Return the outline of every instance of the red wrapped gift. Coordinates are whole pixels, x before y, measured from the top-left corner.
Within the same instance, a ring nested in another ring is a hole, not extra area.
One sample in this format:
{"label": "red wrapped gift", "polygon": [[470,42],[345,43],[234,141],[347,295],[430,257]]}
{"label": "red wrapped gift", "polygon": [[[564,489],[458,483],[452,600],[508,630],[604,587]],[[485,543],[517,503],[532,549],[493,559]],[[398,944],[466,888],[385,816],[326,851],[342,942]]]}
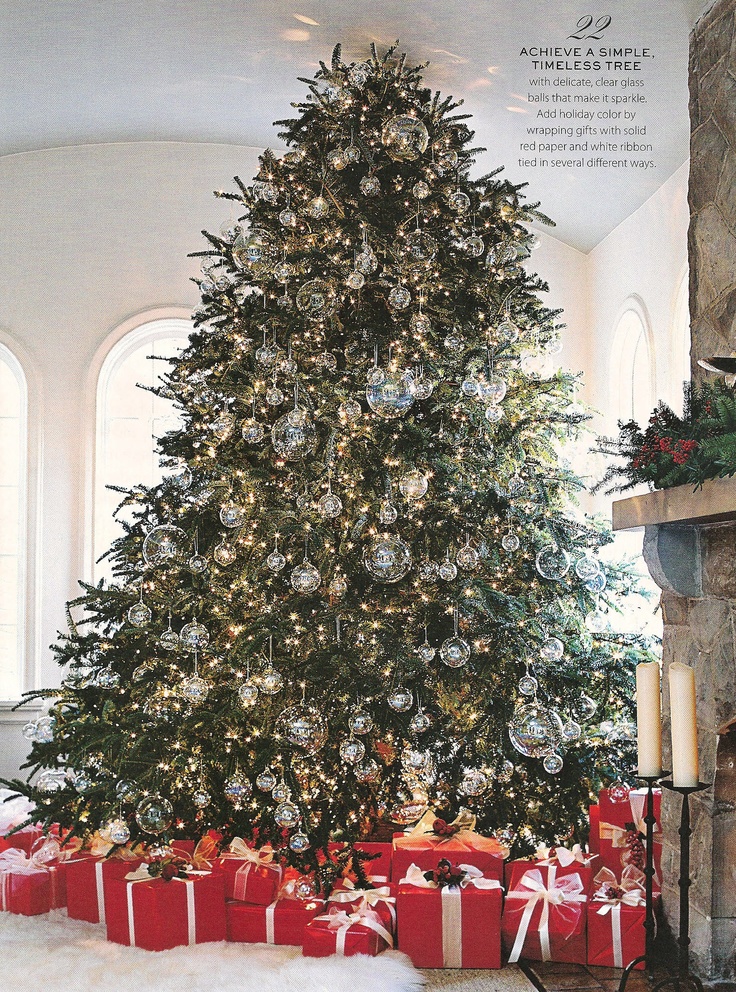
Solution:
{"label": "red wrapped gift", "polygon": [[371,854],[376,854],[380,856],[370,861],[363,862],[363,867],[366,874],[373,879],[387,882],[391,877],[393,844],[389,843],[358,841],[353,845],[355,850],[362,851]]}
{"label": "red wrapped gift", "polygon": [[320,899],[305,901],[284,896],[273,902],[268,906],[254,905],[230,900],[226,904],[227,940],[232,942],[261,943],[302,946],[305,927],[316,916],[324,910],[324,902]]}
{"label": "red wrapped gift", "polygon": [[34,845],[43,835],[42,828],[33,826],[35,827],[29,827],[11,834],[5,836],[5,840],[9,847],[19,849],[29,855]]}
{"label": "red wrapped gift", "polygon": [[170,880],[150,876],[144,864],[122,878],[111,880],[105,887],[105,903],[107,939],[116,943],[157,951],[188,945],[225,940],[227,931],[225,911],[224,878],[220,873],[192,871],[186,879],[176,877]]}
{"label": "red wrapped gift", "polygon": [[585,905],[587,901],[585,885],[578,872],[558,876],[556,866],[546,866],[546,877],[541,867],[528,868],[507,895],[502,918],[501,929],[504,948],[509,955],[509,963],[515,963],[522,957],[533,960],[579,963],[586,964],[586,920]]}
{"label": "red wrapped gift", "polygon": [[479,869],[484,876],[502,881],[504,859],[508,852],[496,839],[482,836],[474,832],[475,818],[460,816],[451,825],[437,818],[432,810],[428,810],[417,824],[409,833],[394,836],[391,872],[391,880],[396,883],[405,877],[410,866],[414,864],[424,871],[435,870],[439,860],[446,859],[452,862],[471,865]]}
{"label": "red wrapped gift", "polygon": [[393,945],[393,936],[384,926],[378,914],[372,908],[365,906],[350,913],[334,904],[326,914],[314,917],[307,925],[303,934],[303,956],[324,957],[333,955],[348,956],[363,954],[374,956]]}
{"label": "red wrapped gift", "polygon": [[497,969],[501,967],[501,952],[500,931],[503,890],[498,879],[484,877],[472,866],[461,865],[467,876],[460,885],[446,885],[440,888],[437,883],[426,879],[421,868],[412,864],[406,876],[399,885],[397,898],[398,944],[400,950],[408,955],[415,966],[425,968]]}
{"label": "red wrapped gift", "polygon": [[[601,863],[617,874],[630,862],[636,867],[644,867],[640,862],[645,858],[646,832],[645,822],[647,789],[629,790],[628,797],[622,797],[620,789],[604,789],[599,793],[600,816],[599,830]],[[661,859],[662,845],[661,822],[661,790],[656,788],[653,792],[653,810],[655,818],[653,856],[656,879],[661,880]],[[634,848],[640,845],[639,852]]]}
{"label": "red wrapped gift", "polygon": [[600,819],[600,806],[597,804],[589,806],[589,820],[590,828],[588,842],[588,847],[591,854],[600,855],[600,839],[599,835]]}
{"label": "red wrapped gift", "polygon": [[343,879],[333,890],[328,899],[328,903],[337,905],[351,913],[362,906],[367,906],[376,911],[386,928],[394,935],[396,931],[396,896],[397,888],[395,884],[388,883],[369,889],[360,889],[349,879]]}
{"label": "red wrapped gift", "polygon": [[224,874],[226,897],[240,901],[263,906],[268,906],[274,901],[283,878],[283,870],[280,864],[274,861],[274,850],[267,845],[257,851],[240,838],[235,838],[230,845],[229,850],[214,862],[216,868]]}
{"label": "red wrapped gift", "polygon": [[29,858],[21,849],[9,848],[0,853],[0,910],[22,915],[31,916],[48,913],[52,909],[63,907],[65,894],[63,880],[57,865],[47,864],[33,855]]}
{"label": "red wrapped gift", "polygon": [[81,852],[63,865],[62,871],[66,879],[67,912],[70,918],[96,923],[104,923],[106,918],[106,890],[112,880],[122,878],[140,864],[140,859],[95,857]]}
{"label": "red wrapped gift", "polygon": [[554,866],[556,878],[560,878],[574,874],[578,874],[584,885],[584,890],[587,895],[592,888],[594,871],[594,857],[585,853],[579,845],[574,845],[571,850],[560,846],[552,848],[539,847],[534,858],[522,859],[510,862],[506,866],[506,880],[508,889],[517,888],[520,880],[527,870],[533,868],[540,869],[543,879],[547,880],[549,868]]}
{"label": "red wrapped gift", "polygon": [[[636,958],[645,954],[645,875],[630,864],[622,871],[620,884],[612,871],[604,867],[597,874],[594,881],[597,887],[588,905],[588,964],[623,968]],[[644,961],[635,965],[635,969],[644,970]]]}

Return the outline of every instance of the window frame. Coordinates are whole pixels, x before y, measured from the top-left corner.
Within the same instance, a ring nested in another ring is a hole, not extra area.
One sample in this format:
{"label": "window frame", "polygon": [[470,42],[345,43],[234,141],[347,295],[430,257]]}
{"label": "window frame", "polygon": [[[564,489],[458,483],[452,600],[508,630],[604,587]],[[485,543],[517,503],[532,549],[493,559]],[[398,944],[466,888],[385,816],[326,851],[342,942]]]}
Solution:
{"label": "window frame", "polygon": [[[656,403],[656,368],[655,345],[647,309],[639,296],[632,295],[623,304],[614,322],[611,347],[609,355],[609,400],[612,420],[615,425],[619,420],[627,421],[635,416],[635,408],[623,415],[625,395],[627,412],[630,405],[629,399],[634,389],[633,377],[638,349],[642,343],[646,346],[649,383],[648,411],[652,410]],[[626,323],[629,313],[635,317],[642,330],[632,339],[631,328]],[[640,425],[645,428],[646,424]]]}

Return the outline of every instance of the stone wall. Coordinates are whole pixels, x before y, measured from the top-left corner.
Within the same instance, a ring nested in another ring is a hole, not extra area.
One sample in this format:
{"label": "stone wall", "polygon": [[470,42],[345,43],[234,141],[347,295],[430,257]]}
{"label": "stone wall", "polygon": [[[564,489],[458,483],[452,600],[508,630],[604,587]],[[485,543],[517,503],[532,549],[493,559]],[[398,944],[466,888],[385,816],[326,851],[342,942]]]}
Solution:
{"label": "stone wall", "polygon": [[736,0],[718,0],[699,21],[692,32],[690,48],[690,90],[691,154],[689,200],[691,217],[689,235],[690,281],[690,308],[692,332],[691,357],[695,379],[702,374],[695,364],[697,359],[717,355],[729,355],[736,348]]}

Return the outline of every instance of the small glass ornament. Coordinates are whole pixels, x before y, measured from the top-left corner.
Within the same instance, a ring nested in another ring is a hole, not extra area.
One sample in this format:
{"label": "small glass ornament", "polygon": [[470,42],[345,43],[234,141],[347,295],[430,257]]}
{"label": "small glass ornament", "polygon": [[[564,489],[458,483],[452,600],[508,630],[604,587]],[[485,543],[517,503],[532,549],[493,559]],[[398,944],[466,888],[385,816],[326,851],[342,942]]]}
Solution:
{"label": "small glass ornament", "polygon": [[288,801],[291,797],[291,790],[284,780],[283,777],[271,790],[273,799],[277,802]]}
{"label": "small glass ornament", "polygon": [[310,200],[307,204],[306,209],[307,215],[314,219],[323,219],[329,215],[330,209],[327,199],[320,194]]}
{"label": "small glass ornament", "polygon": [[300,854],[305,852],[310,849],[311,843],[308,835],[300,831],[293,834],[289,839],[289,848],[294,852]]}
{"label": "small glass ornament", "polygon": [[514,344],[518,340],[520,333],[519,328],[511,318],[507,316],[497,326],[495,337],[499,344],[506,346]]}
{"label": "small glass ornament", "polygon": [[388,295],[388,302],[391,307],[396,310],[404,310],[411,304],[411,293],[405,286],[394,286],[390,291]]}
{"label": "small glass ornament", "polygon": [[259,443],[264,439],[265,433],[265,426],[253,418],[249,418],[242,423],[241,432],[243,440],[248,443]]}
{"label": "small glass ornament", "polygon": [[262,693],[269,696],[276,695],[282,689],[284,680],[282,674],[272,667],[268,667],[263,673],[260,679],[260,689]]}
{"label": "small glass ornament", "polygon": [[315,899],[317,895],[318,889],[314,879],[308,876],[301,876],[295,880],[294,887],[294,893],[298,899],[305,903]]}
{"label": "small glass ornament", "polygon": [[376,176],[372,175],[366,175],[360,180],[359,187],[362,194],[367,197],[371,197],[379,195],[381,192],[381,187],[380,182]]}
{"label": "small glass ornament", "polygon": [[425,633],[425,640],[417,649],[417,653],[423,662],[427,663],[431,663],[434,659],[436,655],[436,650],[429,642]]}
{"label": "small glass ornament", "polygon": [[464,214],[470,209],[471,203],[469,196],[465,192],[458,190],[448,195],[448,204],[452,210],[460,214]]}
{"label": "small glass ornament", "polygon": [[534,702],[517,707],[508,728],[511,743],[519,752],[528,757],[540,757],[550,751],[557,744],[557,739],[554,726],[546,709],[538,703]]}
{"label": "small glass ornament", "polygon": [[458,153],[453,149],[438,150],[436,162],[443,170],[452,170],[456,168],[458,163]]}
{"label": "small glass ornament", "polygon": [[379,512],[379,520],[382,524],[389,525],[395,522],[398,516],[398,511],[395,505],[390,500],[386,499],[381,502]]}
{"label": "small glass ornament", "polygon": [[[41,773],[35,781],[34,786],[37,791],[43,794],[51,794],[64,788],[64,773],[59,771],[53,771],[49,770]],[[87,787],[91,786],[91,781],[87,779]],[[83,789],[77,791],[83,792]]]}
{"label": "small glass ornament", "polygon": [[218,440],[224,441],[229,437],[235,426],[236,421],[234,415],[227,411],[222,411],[217,415],[216,419],[212,422],[211,427],[212,432]]}
{"label": "small glass ornament", "polygon": [[408,825],[417,822],[427,810],[427,802],[425,796],[420,799],[412,799],[408,801],[402,801],[391,807],[389,814],[392,822],[403,825]]}
{"label": "small glass ornament", "polygon": [[192,795],[192,803],[199,809],[204,809],[211,803],[211,795],[205,788],[199,787]]}
{"label": "small glass ornament", "polygon": [[210,636],[206,627],[198,622],[195,617],[191,622],[182,627],[179,637],[181,646],[186,650],[195,651],[200,651],[208,646],[210,640]]}
{"label": "small glass ornament", "polygon": [[296,228],[298,219],[295,212],[291,208],[287,207],[279,213],[278,217],[281,225],[287,228]]}
{"label": "small glass ornament", "polygon": [[414,733],[419,734],[424,732],[430,728],[431,724],[431,718],[425,711],[420,708],[410,721],[410,730]]}
{"label": "small glass ornament", "polygon": [[402,764],[405,769],[414,772],[422,772],[427,768],[429,761],[429,756],[427,752],[415,749],[408,746],[402,753]]}
{"label": "small glass ornament", "polygon": [[507,553],[512,553],[518,550],[520,546],[520,542],[518,536],[510,531],[509,533],[505,534],[501,541],[502,547]]}
{"label": "small glass ornament", "polygon": [[[51,716],[44,716],[36,719],[35,741],[42,744],[47,744],[52,742],[54,738],[54,732],[56,725],[56,719]],[[116,673],[111,673],[114,677],[111,683],[111,688],[118,684],[120,680],[120,676]],[[103,671],[109,672],[109,669],[103,669]]]}
{"label": "small glass ornament", "polygon": [[396,583],[405,577],[411,569],[412,561],[410,548],[401,538],[395,535],[385,535],[374,538],[364,550],[363,555],[363,565],[367,572],[376,580],[383,583]]}
{"label": "small glass ornament", "polygon": [[283,736],[291,743],[302,748],[310,755],[316,754],[326,744],[328,737],[328,730],[326,722],[319,710],[314,706],[304,703],[286,708],[280,715],[278,719],[278,727]]}
{"label": "small glass ornament", "polygon": [[344,149],[338,148],[339,149],[334,149],[327,154],[327,159],[329,166],[339,172],[345,169],[348,164],[348,160]]}
{"label": "small glass ornament", "polygon": [[239,685],[237,693],[240,705],[246,709],[252,707],[257,701],[259,690],[258,685],[249,679]]}
{"label": "small glass ornament", "polygon": [[497,405],[490,405],[486,407],[484,414],[485,418],[489,424],[497,424],[504,419],[505,414],[503,408]]}
{"label": "small glass ornament", "polygon": [[413,692],[408,688],[403,686],[399,686],[392,689],[387,696],[388,705],[396,712],[405,712],[409,710],[413,704]]}
{"label": "small glass ornament", "polygon": [[465,771],[460,786],[459,791],[470,797],[475,797],[483,794],[488,789],[489,783],[487,775],[479,769],[471,769]]}
{"label": "small glass ornament", "polygon": [[458,668],[464,666],[469,661],[471,654],[471,647],[464,639],[456,634],[444,640],[440,648],[440,657],[443,663],[451,668]]}
{"label": "small glass ornament", "polygon": [[[101,669],[98,673],[95,681],[99,687],[109,689],[117,687],[120,682],[120,674],[108,667]],[[37,736],[37,740],[41,740],[41,738]]]}
{"label": "small glass ornament", "polygon": [[557,774],[562,770],[564,763],[562,756],[557,752],[551,751],[543,758],[543,767],[547,773],[553,775]]}
{"label": "small glass ornament", "polygon": [[333,286],[325,280],[315,279],[304,284],[299,290],[296,296],[296,307],[307,317],[314,320],[322,319],[332,313],[337,303]]}
{"label": "small glass ornament", "polygon": [[132,802],[137,798],[139,790],[137,788],[133,783],[125,780],[121,780],[116,784],[115,793],[120,802],[128,803]]}
{"label": "small glass ornament", "polygon": [[207,570],[208,564],[206,557],[200,554],[196,553],[190,557],[187,563],[187,567],[192,574],[202,574]]}
{"label": "small glass ornament", "polygon": [[371,275],[378,269],[378,259],[374,252],[366,245],[360,253],[355,257],[355,268],[364,275]]}
{"label": "small glass ornament", "polygon": [[348,71],[348,80],[351,85],[357,88],[362,88],[371,77],[373,72],[373,66],[368,62],[359,62],[351,65]]}
{"label": "small glass ornament", "polygon": [[621,804],[629,802],[630,791],[630,787],[618,779],[608,790],[608,799],[614,804]]}
{"label": "small glass ornament", "polygon": [[454,331],[446,336],[444,340],[444,344],[447,350],[453,353],[457,353],[463,350],[465,343],[464,339],[456,329]]}
{"label": "small glass ornament", "polygon": [[319,587],[321,583],[321,575],[318,569],[305,557],[304,561],[291,572],[290,582],[293,590],[298,593],[303,594],[310,594],[316,591]]}
{"label": "small glass ornament", "polygon": [[473,235],[464,241],[463,247],[470,257],[478,257],[482,256],[485,250],[485,244],[482,238],[477,235]]}
{"label": "small glass ornament", "polygon": [[256,785],[259,790],[265,792],[272,792],[277,783],[276,775],[268,768],[259,773],[256,779]]}
{"label": "small glass ornament", "polygon": [[575,565],[575,574],[584,582],[598,575],[601,569],[597,559],[587,554],[583,554],[577,561]]}
{"label": "small glass ornament", "polygon": [[141,600],[128,609],[127,617],[132,626],[139,628],[147,626],[150,622],[152,618],[152,610]]}
{"label": "small glass ornament", "polygon": [[231,802],[238,803],[248,799],[252,794],[252,785],[249,779],[240,771],[236,771],[225,781],[223,789],[225,797]]}
{"label": "small glass ornament", "polygon": [[430,397],[434,389],[434,385],[431,380],[425,377],[422,371],[419,377],[414,379],[411,387],[414,397],[418,400],[424,400]]}
{"label": "small glass ornament", "polygon": [[421,336],[427,335],[432,329],[432,325],[431,321],[427,315],[421,312],[413,315],[410,319],[410,330],[415,334]]}
{"label": "small glass ornament", "polygon": [[472,571],[476,569],[480,562],[480,556],[477,550],[471,546],[468,541],[465,546],[458,550],[456,557],[456,563],[462,568],[467,571]]}
{"label": "small glass ornament", "polygon": [[548,339],[544,344],[544,350],[549,356],[554,357],[560,354],[563,349],[563,344],[562,339],[558,334]]}
{"label": "small glass ornament", "polygon": [[429,261],[433,260],[436,256],[439,249],[439,245],[435,238],[424,231],[418,229],[409,233],[405,240],[405,245],[410,255],[411,259],[418,262]]}
{"label": "small glass ornament", "polygon": [[536,694],[538,687],[538,682],[536,678],[527,672],[524,676],[521,677],[518,687],[520,694],[527,696],[532,697]]}
{"label": "small glass ornament", "polygon": [[273,385],[267,390],[265,395],[266,403],[270,406],[277,406],[284,402],[285,397],[283,391],[275,385]]}
{"label": "small glass ornament", "polygon": [[479,387],[479,382],[473,376],[468,376],[461,384],[461,391],[463,395],[469,398],[475,397],[478,393]]}
{"label": "small glass ornament", "polygon": [[425,583],[432,583],[436,582],[439,576],[439,565],[436,561],[425,559],[418,564],[418,576],[421,581]]}
{"label": "small glass ornament", "polygon": [[170,828],[174,818],[174,811],[171,803],[159,795],[153,795],[145,798],[138,804],[135,813],[136,822],[141,830],[145,833],[156,835],[162,834]]}
{"label": "small glass ornament", "polygon": [[607,582],[605,574],[600,570],[598,573],[586,580],[584,584],[587,591],[595,595],[597,595],[605,589]]}
{"label": "small glass ornament", "polygon": [[348,584],[344,576],[340,575],[335,575],[328,588],[330,595],[339,598],[344,596],[348,589]]}
{"label": "small glass ornament", "polygon": [[369,758],[354,767],[355,776],[357,781],[363,783],[371,783],[376,781],[379,777],[380,773],[380,769],[374,758]]}
{"label": "small glass ornament", "polygon": [[348,738],[340,743],[339,752],[341,759],[349,764],[356,764],[362,761],[365,756],[365,746],[362,741],[351,738]]}
{"label": "small glass ornament", "polygon": [[452,562],[448,556],[440,563],[438,572],[439,578],[445,581],[453,581],[457,576],[457,566]]}
{"label": "small glass ornament", "polygon": [[487,402],[493,405],[497,405],[502,402],[506,395],[507,391],[507,381],[497,375],[492,375],[479,381],[478,386],[478,396],[480,400]]}
{"label": "small glass ornament", "polygon": [[570,560],[566,551],[553,544],[549,544],[542,548],[537,555],[535,561],[537,571],[543,578],[554,581],[560,581],[567,573],[570,567]]}
{"label": "small glass ornament", "polygon": [[237,552],[234,546],[224,541],[213,548],[213,557],[216,562],[223,567],[227,567],[233,564],[237,558]]}
{"label": "small glass ornament", "polygon": [[278,188],[271,183],[263,181],[257,181],[253,183],[252,191],[255,198],[264,202],[272,204],[278,203],[279,195]]}
{"label": "small glass ornament", "polygon": [[594,610],[590,611],[586,614],[584,620],[585,626],[592,634],[599,634],[606,630],[608,626],[608,620],[606,614],[596,607]]}
{"label": "small glass ornament", "polygon": [[592,698],[583,693],[574,705],[574,709],[579,718],[583,720],[589,720],[594,716],[597,711],[597,704]]}
{"label": "small glass ornament", "polygon": [[362,408],[359,402],[353,399],[349,399],[340,405],[339,410],[340,417],[350,423],[354,423],[358,421],[362,414]]}
{"label": "small glass ornament", "polygon": [[354,711],[349,715],[348,722],[348,726],[352,734],[364,735],[370,733],[374,725],[372,716],[364,710],[359,709]]}
{"label": "small glass ornament", "polygon": [[374,365],[367,374],[366,379],[367,384],[373,386],[383,383],[386,377],[386,374],[384,370]]}
{"label": "small glass ornament", "polygon": [[[318,441],[316,429],[306,410],[302,408],[296,408],[276,421],[272,429],[272,441],[275,452],[288,461],[294,461],[305,457],[315,451]],[[299,415],[294,417],[295,412]]]}
{"label": "small glass ornament", "polygon": [[506,759],[501,762],[496,771],[496,780],[502,784],[507,784],[511,779],[514,773],[514,766],[512,762]]}
{"label": "small glass ornament", "polygon": [[317,357],[316,362],[320,368],[328,372],[334,372],[337,367],[337,358],[332,352],[326,351]]}
{"label": "small glass ornament", "polygon": [[419,469],[412,469],[403,474],[399,480],[399,488],[403,496],[408,500],[419,500],[425,495],[428,489],[428,481],[425,475]]}
{"label": "small glass ornament", "polygon": [[580,739],[582,733],[582,729],[579,723],[573,719],[569,719],[564,723],[562,733],[564,740],[571,743]]}
{"label": "small glass ornament", "polygon": [[181,462],[171,470],[168,475],[168,479],[177,486],[180,490],[185,491],[191,487],[193,480],[193,475],[188,465],[184,462]]}
{"label": "small glass ornament", "polygon": [[125,845],[130,838],[131,834],[130,829],[126,821],[122,819],[114,819],[109,821],[104,825],[103,829],[114,845]]}
{"label": "small glass ornament", "polygon": [[268,556],[266,560],[267,567],[274,573],[278,573],[282,571],[286,564],[286,557],[279,551],[278,544],[278,537],[275,541],[274,549]]}
{"label": "small glass ornament", "polygon": [[427,198],[431,192],[429,185],[424,181],[420,179],[412,188],[412,192],[415,198],[421,201]]}
{"label": "small glass ornament", "polygon": [[412,116],[404,115],[399,115],[390,119],[383,127],[381,138],[384,147],[390,158],[399,162],[414,162],[425,152],[429,142],[429,134],[424,124]]}
{"label": "small glass ornament", "polygon": [[345,154],[348,164],[357,164],[361,159],[361,152],[357,145],[353,143],[352,138],[350,144],[345,149]]}
{"label": "small glass ornament", "polygon": [[361,289],[365,283],[365,276],[356,269],[349,274],[346,281],[347,286],[356,291]]}
{"label": "small glass ornament", "polygon": [[318,502],[317,507],[318,512],[324,519],[333,519],[337,517],[341,514],[343,507],[341,499],[336,495],[332,493],[331,488],[328,488],[327,494],[323,495]]}
{"label": "small glass ornament", "polygon": [[66,774],[66,778],[72,786],[78,793],[83,794],[87,792],[93,785],[93,780],[86,770],[69,769]]}
{"label": "small glass ornament", "polygon": [[301,816],[297,807],[292,801],[288,800],[277,805],[274,811],[274,818],[277,824],[283,828],[290,829],[298,825],[301,819]]}
{"label": "small glass ornament", "polygon": [[255,354],[256,360],[267,368],[273,366],[277,359],[279,354],[279,348],[274,344],[266,344],[264,339],[264,344],[256,350]]}
{"label": "small glass ornament", "polygon": [[273,270],[273,273],[278,282],[287,283],[293,274],[293,268],[288,262],[282,261],[275,266]]}
{"label": "small glass ornament", "polygon": [[197,674],[194,675],[183,680],[180,683],[177,690],[179,694],[193,704],[197,705],[202,703],[207,699],[212,684]]}
{"label": "small glass ornament", "polygon": [[550,636],[543,641],[540,650],[540,655],[545,661],[553,663],[558,661],[563,657],[564,651],[564,646],[562,641],[558,638],[554,636]]}
{"label": "small glass ornament", "polygon": [[22,736],[27,740],[31,742],[35,741],[37,728],[36,721],[30,721],[24,725],[22,729]]}
{"label": "small glass ornament", "polygon": [[231,500],[227,500],[221,507],[219,513],[220,520],[223,525],[228,528],[236,528],[241,527],[247,518],[247,512],[245,508],[237,504]]}

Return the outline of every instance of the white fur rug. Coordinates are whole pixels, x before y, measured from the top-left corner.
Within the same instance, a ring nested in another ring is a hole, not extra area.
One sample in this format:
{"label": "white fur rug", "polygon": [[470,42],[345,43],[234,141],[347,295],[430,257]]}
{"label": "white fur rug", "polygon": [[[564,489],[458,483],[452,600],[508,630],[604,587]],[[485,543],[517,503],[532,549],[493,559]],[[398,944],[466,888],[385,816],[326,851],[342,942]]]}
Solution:
{"label": "white fur rug", "polygon": [[69,920],[62,910],[30,918],[0,912],[0,988],[9,992],[215,992],[220,989],[241,992],[419,992],[425,983],[423,977],[414,969],[408,957],[392,950],[374,958],[363,956],[315,959],[302,957],[300,947],[279,947],[262,944],[216,943],[155,953],[107,942],[103,926]]}

